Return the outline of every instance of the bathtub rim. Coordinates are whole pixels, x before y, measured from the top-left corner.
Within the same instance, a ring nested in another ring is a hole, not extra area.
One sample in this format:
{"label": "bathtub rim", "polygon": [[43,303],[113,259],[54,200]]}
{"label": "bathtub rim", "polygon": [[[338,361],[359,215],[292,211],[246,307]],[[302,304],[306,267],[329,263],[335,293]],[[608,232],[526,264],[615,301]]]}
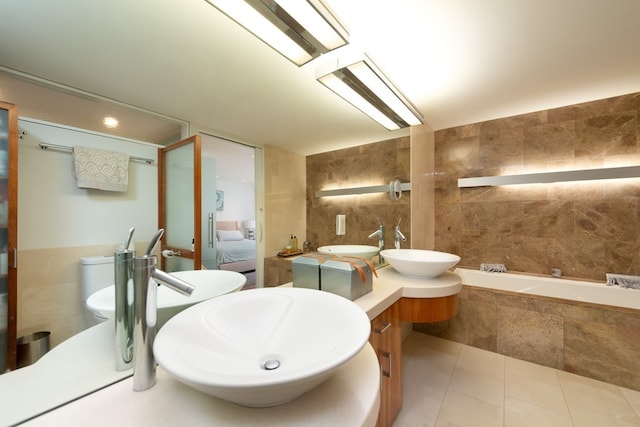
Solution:
{"label": "bathtub rim", "polygon": [[592,281],[577,279],[561,278],[523,273],[493,273],[462,267],[458,267],[453,271],[461,277],[462,284],[468,286],[542,297],[552,298],[561,300],[640,311],[640,290],[622,288],[615,286],[607,286],[605,282]]}

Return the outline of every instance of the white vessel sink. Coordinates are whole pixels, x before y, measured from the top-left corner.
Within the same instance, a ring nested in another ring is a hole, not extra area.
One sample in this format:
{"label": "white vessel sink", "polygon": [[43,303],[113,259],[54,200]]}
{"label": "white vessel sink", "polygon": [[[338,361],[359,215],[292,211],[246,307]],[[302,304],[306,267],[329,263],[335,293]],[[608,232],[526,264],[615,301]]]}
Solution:
{"label": "white vessel sink", "polygon": [[348,256],[361,257],[367,259],[369,259],[378,254],[379,248],[374,246],[362,245],[329,245],[327,246],[322,246],[317,249],[318,252],[322,254],[332,254],[338,256]]}
{"label": "white vessel sink", "polygon": [[388,249],[380,252],[384,259],[399,273],[405,276],[419,278],[431,278],[436,277],[457,264],[460,260],[459,256],[443,252],[415,249]]}
{"label": "white vessel sink", "polygon": [[303,288],[278,287],[274,288],[259,288],[221,296],[194,306],[175,316],[159,331],[154,344],[154,354],[159,365],[178,380],[205,393],[246,406],[257,407],[275,406],[295,399],[323,382],[339,367],[356,355],[369,340],[370,322],[365,312],[350,300],[327,292]]}
{"label": "white vessel sink", "polygon": [[[246,282],[246,277],[240,273],[222,270],[191,270],[174,272],[170,273],[195,286],[194,292],[188,297],[163,286],[159,286],[157,291],[157,307],[158,311],[157,324],[159,329],[169,319],[186,308],[202,301],[215,297],[240,290]],[[87,307],[92,311],[110,319],[115,318],[115,286],[111,285],[96,292],[87,299]]]}

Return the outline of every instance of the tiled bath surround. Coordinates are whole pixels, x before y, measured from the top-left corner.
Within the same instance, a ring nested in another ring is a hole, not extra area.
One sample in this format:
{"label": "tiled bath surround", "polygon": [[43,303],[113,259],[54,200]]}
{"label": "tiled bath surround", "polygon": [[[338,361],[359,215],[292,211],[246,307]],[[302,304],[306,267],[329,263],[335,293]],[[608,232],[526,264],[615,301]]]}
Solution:
{"label": "tiled bath surround", "polygon": [[[503,187],[457,188],[457,179],[463,177],[515,174],[548,170],[563,170],[640,164],[640,92],[619,97],[442,130],[435,133],[435,219],[435,249],[459,254],[462,258],[459,266],[478,269],[481,263],[502,263],[511,271],[549,275],[553,268],[562,269],[563,275],[604,282],[606,272],[635,275],[640,274],[640,178],[623,181],[548,184]],[[414,325],[414,329],[465,344],[633,389],[640,391],[640,311],[477,288],[466,284],[459,296],[459,313],[447,322]]]}
{"label": "tiled bath surround", "polygon": [[640,391],[640,312],[636,310],[592,304],[572,302],[560,299],[527,295],[475,287],[465,285],[458,298],[458,314],[448,321],[430,324],[413,324],[415,330],[512,357]]}
{"label": "tiled bath surround", "polygon": [[[410,182],[410,137],[405,137],[309,156],[306,163],[307,197],[307,239],[315,246],[335,244],[360,244],[377,246],[377,239],[368,240],[368,236],[378,228],[376,217],[380,217],[385,227],[385,236],[386,248],[392,248],[394,241],[393,231],[399,217],[402,217],[401,230],[407,238],[407,242],[402,242],[402,247],[410,248],[410,235],[411,221],[410,214],[411,192],[404,192],[400,200],[392,201],[387,193],[325,197],[315,198],[315,192],[324,189],[344,188],[386,184],[395,179],[405,182]],[[337,214],[346,214],[346,235],[336,236],[335,223]]]}
{"label": "tiled bath surround", "polygon": [[508,270],[538,274],[550,274],[552,268],[560,268],[565,276],[604,281],[606,272],[640,275],[640,179],[604,182],[565,183],[502,187],[457,188],[457,178],[525,173],[548,170],[566,170],[640,164],[639,116],[640,106],[640,93],[441,130],[435,133],[435,167],[436,171],[435,208],[436,225],[435,232],[436,249],[459,254],[462,259],[459,266],[478,269],[481,263],[504,263]]}

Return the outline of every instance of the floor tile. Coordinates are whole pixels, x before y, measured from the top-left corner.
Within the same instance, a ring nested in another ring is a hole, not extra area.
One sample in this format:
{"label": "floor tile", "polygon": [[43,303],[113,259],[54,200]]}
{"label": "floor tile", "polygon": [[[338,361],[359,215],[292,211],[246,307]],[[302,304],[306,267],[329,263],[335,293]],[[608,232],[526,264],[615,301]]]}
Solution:
{"label": "floor tile", "polygon": [[505,373],[507,376],[512,375],[517,375],[521,377],[533,379],[535,381],[548,383],[559,387],[559,381],[556,369],[526,361],[516,359],[509,357],[505,357]]}
{"label": "floor tile", "polygon": [[640,426],[640,419],[634,411],[631,405],[622,392],[620,387],[565,372],[559,372],[559,377],[573,422],[577,426]]}
{"label": "floor tile", "polygon": [[448,390],[454,390],[479,399],[488,403],[503,408],[505,392],[504,381],[489,377],[463,368],[457,367],[453,372]]}
{"label": "floor tile", "polygon": [[640,391],[632,390],[624,388],[621,388],[621,391],[634,410],[636,415],[640,417]]}
{"label": "floor tile", "polygon": [[438,418],[434,427],[461,427],[459,426],[446,420],[440,419],[442,418]]}
{"label": "floor tile", "polygon": [[463,345],[417,332],[411,332],[403,344],[403,407],[395,422],[394,427],[585,427],[640,426],[640,391],[636,391],[524,361]]}
{"label": "floor tile", "polygon": [[393,427],[430,427],[434,426],[441,407],[442,399],[432,398],[427,396],[423,396],[410,390],[403,388],[403,407],[394,422]]}
{"label": "floor tile", "polygon": [[531,375],[532,372],[519,372],[515,373],[507,369],[505,384],[505,398],[512,398],[549,410],[553,411],[561,415],[569,416],[569,413],[564,394],[556,373],[552,371],[552,376],[546,376],[545,375],[537,376]]}
{"label": "floor tile", "polygon": [[571,419],[568,414],[564,415],[558,413],[535,405],[512,398],[507,397],[505,401],[505,427],[573,427]]}
{"label": "floor tile", "polygon": [[501,380],[504,380],[505,356],[488,351],[467,346],[462,348],[459,356],[457,366],[489,377]]}
{"label": "floor tile", "polygon": [[502,427],[504,422],[503,417],[503,408],[495,405],[490,404],[477,398],[455,391],[449,390],[445,396],[438,418],[451,422],[460,427]]}

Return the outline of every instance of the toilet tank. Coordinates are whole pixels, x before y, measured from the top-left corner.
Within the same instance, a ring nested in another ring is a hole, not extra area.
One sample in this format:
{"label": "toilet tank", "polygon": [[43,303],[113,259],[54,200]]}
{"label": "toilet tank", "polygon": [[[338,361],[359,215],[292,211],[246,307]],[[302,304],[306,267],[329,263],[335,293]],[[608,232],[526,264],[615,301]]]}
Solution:
{"label": "toilet tank", "polygon": [[106,287],[114,284],[114,258],[112,254],[109,256],[80,257],[81,271],[82,301],[86,302],[87,298],[94,293]]}

